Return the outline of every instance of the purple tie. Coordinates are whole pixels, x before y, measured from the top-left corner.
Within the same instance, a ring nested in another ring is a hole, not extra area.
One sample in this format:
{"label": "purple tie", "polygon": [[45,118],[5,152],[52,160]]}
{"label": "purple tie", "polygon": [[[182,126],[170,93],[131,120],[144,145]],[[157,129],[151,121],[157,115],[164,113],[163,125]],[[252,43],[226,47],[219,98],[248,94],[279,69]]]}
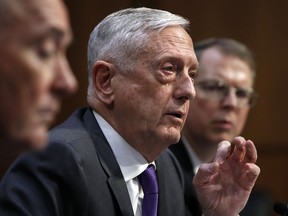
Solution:
{"label": "purple tie", "polygon": [[155,170],[153,165],[149,165],[144,172],[139,175],[138,178],[144,192],[144,197],[142,205],[142,216],[157,216],[158,198],[158,189],[157,178]]}

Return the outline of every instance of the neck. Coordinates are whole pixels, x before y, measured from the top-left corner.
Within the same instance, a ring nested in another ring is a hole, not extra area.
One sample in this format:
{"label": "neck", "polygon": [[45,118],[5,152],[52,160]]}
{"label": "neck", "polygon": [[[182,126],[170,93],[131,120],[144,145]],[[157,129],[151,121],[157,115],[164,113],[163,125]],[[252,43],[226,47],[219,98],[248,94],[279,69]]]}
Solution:
{"label": "neck", "polygon": [[133,142],[130,142],[132,147],[138,151],[149,163],[155,161],[158,157],[168,146],[164,144],[162,145],[159,144],[159,142],[148,140],[150,141],[144,142],[146,143],[141,143],[136,141],[132,143]]}

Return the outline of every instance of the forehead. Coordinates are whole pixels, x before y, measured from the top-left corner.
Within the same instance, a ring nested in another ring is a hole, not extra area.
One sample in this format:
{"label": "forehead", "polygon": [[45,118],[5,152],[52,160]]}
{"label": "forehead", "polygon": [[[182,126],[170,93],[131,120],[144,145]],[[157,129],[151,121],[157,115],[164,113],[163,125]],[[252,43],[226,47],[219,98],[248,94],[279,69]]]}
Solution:
{"label": "forehead", "polygon": [[151,37],[150,44],[148,44],[148,47],[149,51],[154,52],[157,57],[161,58],[165,58],[165,57],[169,58],[172,57],[185,59],[186,63],[189,64],[198,66],[198,62],[194,51],[192,39],[186,31],[186,30],[179,26],[172,26],[170,27],[164,28],[163,30],[156,34]]}
{"label": "forehead", "polygon": [[15,35],[15,32],[21,32],[20,36],[24,38],[26,37],[30,37],[42,34],[43,35],[49,35],[49,31],[57,31],[62,33],[63,35],[67,36],[67,40],[70,40],[71,36],[71,31],[68,17],[67,12],[62,0],[17,0],[11,4],[11,13],[12,13],[10,22],[11,24],[8,28],[7,32],[8,40],[11,35]]}
{"label": "forehead", "polygon": [[217,78],[222,79],[229,82],[245,82],[245,84],[252,85],[253,83],[253,74],[248,64],[239,58],[235,56],[231,55],[226,55],[222,53],[216,48],[208,48],[202,52],[200,60],[200,68],[199,79],[210,78]]}

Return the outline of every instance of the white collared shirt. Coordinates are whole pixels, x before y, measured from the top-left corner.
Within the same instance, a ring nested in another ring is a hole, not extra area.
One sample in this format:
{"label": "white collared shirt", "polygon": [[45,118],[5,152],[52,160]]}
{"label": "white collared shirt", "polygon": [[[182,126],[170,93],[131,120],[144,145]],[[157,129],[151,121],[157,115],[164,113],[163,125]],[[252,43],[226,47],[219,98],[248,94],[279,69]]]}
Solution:
{"label": "white collared shirt", "polygon": [[[131,202],[133,210],[135,216],[142,216],[142,202],[144,195],[142,188],[138,180],[137,176],[143,172],[147,168],[149,164],[143,156],[126,142],[102,116],[97,113],[98,112],[93,111],[94,115],[98,122],[100,127],[104,134],[114,154],[119,165],[125,181],[127,187]],[[155,163],[153,162],[154,167],[156,167]]]}

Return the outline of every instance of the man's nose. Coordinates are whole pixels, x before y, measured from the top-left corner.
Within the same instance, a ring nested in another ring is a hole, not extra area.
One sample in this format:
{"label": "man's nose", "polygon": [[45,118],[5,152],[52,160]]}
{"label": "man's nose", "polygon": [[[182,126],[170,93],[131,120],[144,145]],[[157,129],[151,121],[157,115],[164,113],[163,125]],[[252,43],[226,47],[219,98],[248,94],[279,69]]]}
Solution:
{"label": "man's nose", "polygon": [[237,97],[235,89],[231,88],[229,88],[228,90],[227,88],[227,93],[225,94],[223,98],[222,103],[225,106],[236,107],[238,104],[238,97]]}
{"label": "man's nose", "polygon": [[188,73],[186,74],[187,73],[183,74],[182,74],[180,78],[177,81],[177,87],[175,93],[175,97],[180,99],[189,100],[193,99],[196,95],[196,92],[194,86],[194,82],[191,78]]}
{"label": "man's nose", "polygon": [[56,65],[55,77],[53,85],[53,89],[56,93],[58,95],[62,97],[65,96],[69,95],[73,93],[77,90],[78,86],[76,78],[73,73],[69,64],[66,58],[64,58],[60,61],[59,61],[57,67]]}

